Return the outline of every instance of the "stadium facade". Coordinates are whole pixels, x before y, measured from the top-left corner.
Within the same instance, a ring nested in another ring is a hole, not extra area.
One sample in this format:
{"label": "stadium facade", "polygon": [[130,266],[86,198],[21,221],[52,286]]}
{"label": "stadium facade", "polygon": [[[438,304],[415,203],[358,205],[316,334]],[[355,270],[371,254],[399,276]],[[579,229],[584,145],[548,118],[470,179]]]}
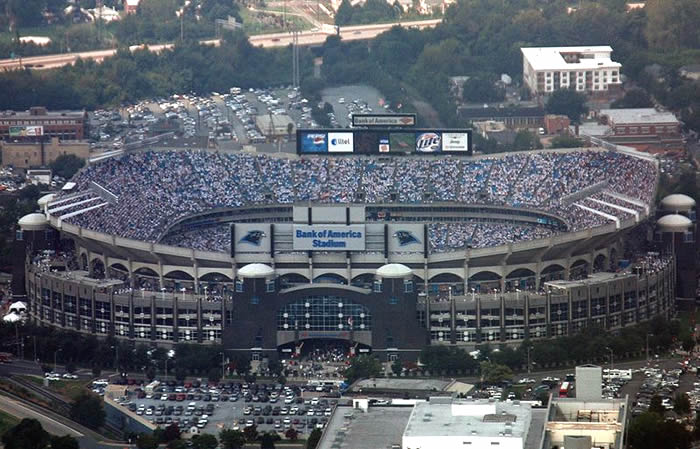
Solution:
{"label": "stadium facade", "polygon": [[[33,321],[58,328],[167,346],[182,342],[223,345],[226,350],[250,353],[254,360],[302,350],[305,342],[319,340],[343,341],[357,352],[372,351],[387,359],[414,359],[426,344],[458,345],[469,348],[482,343],[519,345],[524,339],[541,339],[571,334],[593,324],[613,330],[673,313],[676,285],[674,258],[655,253],[633,261],[625,260],[625,241],[652,213],[656,178],[644,196],[635,198],[595,179],[571,195],[569,207],[608,218],[605,224],[575,231],[570,220],[555,213],[554,209],[474,202],[442,201],[438,191],[428,201],[402,202],[389,192],[387,201],[370,203],[357,193],[346,205],[312,200],[276,203],[277,193],[267,197],[267,202],[236,207],[212,207],[171,220],[155,241],[139,240],[97,230],[95,224],[72,219],[91,196],[108,207],[126,192],[110,197],[109,187],[93,186],[70,194],[39,200],[44,213],[24,217],[15,252],[25,277],[13,290],[18,297],[25,293]],[[432,251],[436,223],[457,223],[472,219],[487,226],[502,223],[555,228],[548,237],[475,247],[467,243]],[[230,226],[230,252],[206,251],[157,243],[172,234],[214,225]],[[604,213],[582,204],[582,198],[603,194],[612,195]],[[578,154],[570,150],[550,153],[550,157]],[[644,160],[653,174],[657,173],[653,160]],[[540,156],[524,154],[525,164]],[[493,157],[495,164],[514,155]]]}

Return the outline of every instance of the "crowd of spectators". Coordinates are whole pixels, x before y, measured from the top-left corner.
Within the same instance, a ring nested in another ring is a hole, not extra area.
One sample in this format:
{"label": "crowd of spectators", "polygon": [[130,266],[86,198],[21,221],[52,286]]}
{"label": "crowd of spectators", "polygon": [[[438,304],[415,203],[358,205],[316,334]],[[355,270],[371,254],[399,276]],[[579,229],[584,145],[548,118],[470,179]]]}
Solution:
{"label": "crowd of spectators", "polygon": [[[567,223],[567,232],[613,223],[607,217],[561,201],[566,197],[603,182],[607,191],[649,203],[653,198],[657,178],[656,167],[652,162],[613,151],[584,150],[565,152],[542,152],[475,159],[448,157],[427,158],[421,157],[382,158],[369,156],[336,158],[322,157],[292,158],[242,153],[191,151],[151,151],[131,153],[90,165],[74,178],[78,191],[88,190],[92,180],[119,197],[115,202],[65,219],[70,223],[101,232],[144,241],[158,242],[170,225],[183,217],[216,209],[262,204],[306,202],[335,203],[412,203],[449,202],[495,205],[542,210],[559,215]],[[432,226],[430,237],[434,251],[469,246],[480,247],[551,235],[551,230],[538,226],[463,222],[455,224]],[[192,233],[189,247],[224,250],[225,232],[213,231],[205,234]],[[580,198],[588,206],[623,219],[629,217],[624,211]],[[590,195],[601,194],[593,190]]]}

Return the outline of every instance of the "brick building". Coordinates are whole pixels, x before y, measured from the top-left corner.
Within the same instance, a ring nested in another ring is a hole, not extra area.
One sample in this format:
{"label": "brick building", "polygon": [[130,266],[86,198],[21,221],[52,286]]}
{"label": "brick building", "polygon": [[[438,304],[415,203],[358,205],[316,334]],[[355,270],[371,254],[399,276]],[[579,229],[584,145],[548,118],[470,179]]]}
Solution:
{"label": "brick building", "polygon": [[67,140],[84,140],[87,136],[88,119],[86,111],[49,111],[44,107],[31,107],[28,111],[0,111],[0,140],[9,141],[37,141],[55,137],[62,141]]}
{"label": "brick building", "polygon": [[607,125],[608,129],[605,138],[612,142],[632,146],[642,150],[667,149],[677,149],[683,146],[679,120],[671,112],[659,112],[652,108],[630,108],[628,109],[602,109],[599,114],[601,123]]}
{"label": "brick building", "polygon": [[0,142],[0,150],[2,154],[2,165],[27,169],[33,167],[39,167],[48,165],[61,155],[72,154],[86,160],[89,156],[89,144],[86,142],[60,142],[57,137],[53,137],[49,142],[20,142],[16,143],[4,142]]}

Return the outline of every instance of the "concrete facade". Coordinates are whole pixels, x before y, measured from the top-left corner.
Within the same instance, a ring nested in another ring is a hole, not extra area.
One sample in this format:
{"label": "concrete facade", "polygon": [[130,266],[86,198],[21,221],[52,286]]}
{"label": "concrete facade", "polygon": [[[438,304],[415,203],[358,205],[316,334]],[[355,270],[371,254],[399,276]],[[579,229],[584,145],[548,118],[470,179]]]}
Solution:
{"label": "concrete facade", "polygon": [[24,143],[18,143],[0,142],[0,150],[2,153],[2,165],[28,169],[34,167],[38,167],[45,166],[56,160],[60,155],[74,155],[85,160],[89,157],[90,151],[88,142],[60,142],[57,137],[52,137],[50,142]]}

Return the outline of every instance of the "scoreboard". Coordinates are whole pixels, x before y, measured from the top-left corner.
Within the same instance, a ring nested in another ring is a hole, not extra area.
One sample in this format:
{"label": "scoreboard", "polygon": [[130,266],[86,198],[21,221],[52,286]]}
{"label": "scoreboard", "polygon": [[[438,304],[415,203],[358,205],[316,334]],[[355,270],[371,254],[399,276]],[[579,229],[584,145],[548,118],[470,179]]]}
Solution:
{"label": "scoreboard", "polygon": [[472,156],[472,130],[468,129],[392,129],[297,129],[297,154],[326,154],[330,155],[353,154],[450,154]]}

